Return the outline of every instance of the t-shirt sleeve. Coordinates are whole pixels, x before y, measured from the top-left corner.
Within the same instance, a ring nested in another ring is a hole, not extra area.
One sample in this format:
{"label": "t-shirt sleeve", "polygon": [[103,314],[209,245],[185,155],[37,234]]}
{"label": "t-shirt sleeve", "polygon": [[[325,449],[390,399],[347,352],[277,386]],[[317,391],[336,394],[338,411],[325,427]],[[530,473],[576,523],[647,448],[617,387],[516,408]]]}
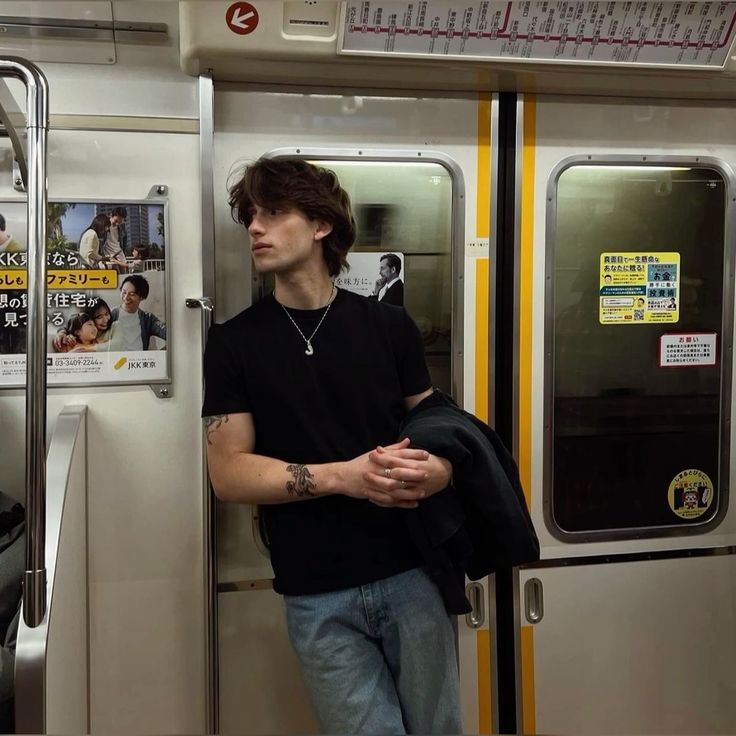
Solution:
{"label": "t-shirt sleeve", "polygon": [[251,410],[245,384],[244,367],[227,340],[227,330],[221,325],[214,324],[210,329],[204,357],[204,375],[205,387],[202,417],[224,414],[247,413]]}
{"label": "t-shirt sleeve", "polygon": [[431,380],[424,356],[424,346],[420,331],[415,323],[404,308],[400,308],[401,316],[398,338],[397,350],[399,375],[402,389],[404,396],[412,396],[427,390],[432,386]]}

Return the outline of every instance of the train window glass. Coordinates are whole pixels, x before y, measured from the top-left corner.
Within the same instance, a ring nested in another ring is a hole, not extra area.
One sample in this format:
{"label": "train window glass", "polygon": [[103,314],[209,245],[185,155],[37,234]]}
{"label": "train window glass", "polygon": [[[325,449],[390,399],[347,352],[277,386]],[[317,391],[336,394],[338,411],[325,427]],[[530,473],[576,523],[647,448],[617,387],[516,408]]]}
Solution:
{"label": "train window glass", "polygon": [[[547,265],[552,287],[548,301],[548,344],[552,357],[548,402],[548,456],[545,491],[550,531],[571,541],[599,536],[651,536],[702,531],[718,521],[725,510],[725,497],[719,497],[719,486],[728,480],[725,413],[730,399],[730,373],[722,364],[732,329],[730,309],[724,310],[725,239],[728,183],[718,169],[696,166],[574,165],[562,170],[551,205],[554,225]],[[663,367],[662,337],[673,346],[675,366]]]}
{"label": "train window glass", "polygon": [[453,187],[451,175],[443,165],[433,162],[331,160],[327,161],[312,160],[316,164],[332,169],[350,196],[357,224],[358,236],[353,250],[357,252],[399,252],[404,254],[404,306],[417,324],[423,336],[428,366],[434,385],[451,394],[452,265],[452,203]]}

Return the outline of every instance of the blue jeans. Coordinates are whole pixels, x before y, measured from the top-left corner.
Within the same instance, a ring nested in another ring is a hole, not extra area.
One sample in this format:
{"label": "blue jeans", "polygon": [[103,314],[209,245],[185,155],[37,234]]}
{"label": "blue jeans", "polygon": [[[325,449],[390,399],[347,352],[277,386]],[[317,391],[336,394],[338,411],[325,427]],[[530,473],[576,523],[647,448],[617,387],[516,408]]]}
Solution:
{"label": "blue jeans", "polygon": [[324,732],[331,734],[457,734],[462,733],[459,700],[459,678],[457,666],[454,625],[445,610],[437,588],[422,569],[417,568],[367,585],[328,593],[285,597],[289,637],[301,663],[303,677]]}

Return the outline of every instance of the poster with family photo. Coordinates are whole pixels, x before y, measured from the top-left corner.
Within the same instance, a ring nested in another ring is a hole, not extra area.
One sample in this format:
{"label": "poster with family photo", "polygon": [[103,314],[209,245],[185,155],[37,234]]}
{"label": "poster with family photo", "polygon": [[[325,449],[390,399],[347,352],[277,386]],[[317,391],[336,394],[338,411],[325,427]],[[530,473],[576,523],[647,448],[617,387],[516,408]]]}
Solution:
{"label": "poster with family photo", "polygon": [[[169,379],[167,352],[167,254],[166,211],[164,202],[109,202],[65,201],[49,202],[46,247],[47,269],[47,376],[49,385],[150,383]],[[26,210],[25,202],[0,202],[0,386],[15,387],[25,384],[27,323]]]}
{"label": "poster with family photo", "polygon": [[349,269],[344,270],[336,277],[334,282],[336,286],[382,302],[399,306],[404,306],[404,254],[397,252],[381,252],[377,253],[357,252],[349,252],[347,258]]}

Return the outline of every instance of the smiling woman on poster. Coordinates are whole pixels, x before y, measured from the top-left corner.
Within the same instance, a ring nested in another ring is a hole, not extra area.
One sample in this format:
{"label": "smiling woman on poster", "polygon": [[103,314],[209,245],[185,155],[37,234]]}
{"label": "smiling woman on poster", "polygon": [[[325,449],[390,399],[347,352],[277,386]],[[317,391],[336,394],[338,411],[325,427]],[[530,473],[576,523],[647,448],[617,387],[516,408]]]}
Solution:
{"label": "smiling woman on poster", "polygon": [[[105,350],[109,349],[108,341],[110,337],[111,317],[111,310],[107,303],[98,296],[93,307],[88,313],[97,331],[96,342],[97,346],[96,350]],[[53,340],[52,345],[56,352],[71,352],[77,345],[77,339],[74,334],[67,326],[59,330]]]}
{"label": "smiling woman on poster", "polygon": [[111,334],[109,346],[110,351],[138,351],[150,349],[150,339],[154,336],[166,341],[166,325],[154,315],[139,308],[141,302],[149,296],[149,283],[143,276],[135,274],[128,276],[123,280],[120,291],[121,299],[121,305],[112,309],[111,314]]}

